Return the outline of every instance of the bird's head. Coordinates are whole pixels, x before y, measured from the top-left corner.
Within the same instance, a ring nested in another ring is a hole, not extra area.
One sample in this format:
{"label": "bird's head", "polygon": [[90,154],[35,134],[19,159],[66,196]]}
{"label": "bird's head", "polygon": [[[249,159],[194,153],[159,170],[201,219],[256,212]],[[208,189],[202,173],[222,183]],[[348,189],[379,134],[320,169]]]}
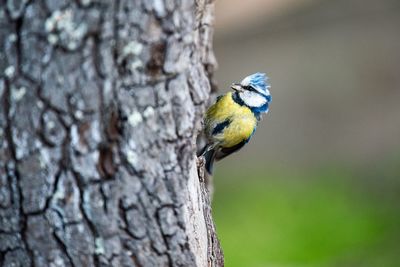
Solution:
{"label": "bird's head", "polygon": [[235,83],[230,87],[236,91],[240,99],[243,103],[259,113],[268,111],[268,106],[272,99],[271,95],[269,90],[271,86],[268,82],[268,77],[263,73],[255,73],[244,78],[240,83]]}

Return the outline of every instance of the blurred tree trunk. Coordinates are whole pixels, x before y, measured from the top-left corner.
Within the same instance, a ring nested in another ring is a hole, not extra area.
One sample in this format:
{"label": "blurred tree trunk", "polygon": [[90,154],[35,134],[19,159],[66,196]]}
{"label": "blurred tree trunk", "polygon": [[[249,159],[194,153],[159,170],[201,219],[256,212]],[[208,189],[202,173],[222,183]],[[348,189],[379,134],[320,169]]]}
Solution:
{"label": "blurred tree trunk", "polygon": [[223,266],[223,260],[210,212],[209,197],[196,169],[195,141],[203,112],[211,90],[210,81],[215,63],[211,46],[213,10],[213,1],[143,0],[79,0],[13,1],[0,0],[0,266]]}

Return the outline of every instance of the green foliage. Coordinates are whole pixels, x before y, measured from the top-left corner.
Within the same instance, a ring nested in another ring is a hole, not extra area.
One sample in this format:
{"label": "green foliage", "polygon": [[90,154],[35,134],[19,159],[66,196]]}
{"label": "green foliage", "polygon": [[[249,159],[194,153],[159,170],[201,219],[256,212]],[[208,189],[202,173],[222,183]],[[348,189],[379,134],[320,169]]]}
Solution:
{"label": "green foliage", "polygon": [[226,171],[218,169],[215,176],[216,189],[213,212],[224,251],[226,267],[244,266],[248,267],[331,266],[396,266],[400,259],[399,231],[400,215],[398,207],[389,196],[383,198],[381,194],[374,194],[374,185],[364,185],[362,179],[355,179],[350,173],[334,171],[328,169],[305,175],[279,172],[274,173],[262,171],[250,173],[241,173],[236,170]]}

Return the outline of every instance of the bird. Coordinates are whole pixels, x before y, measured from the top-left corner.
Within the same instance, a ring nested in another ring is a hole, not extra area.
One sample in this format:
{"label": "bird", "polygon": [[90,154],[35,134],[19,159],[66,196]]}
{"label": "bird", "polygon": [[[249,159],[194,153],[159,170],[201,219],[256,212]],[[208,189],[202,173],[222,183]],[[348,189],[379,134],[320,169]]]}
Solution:
{"label": "bird", "polygon": [[208,174],[212,176],[213,170],[213,163],[241,149],[253,136],[257,127],[258,123],[262,118],[262,114],[267,113],[272,99],[270,92],[270,84],[265,73],[257,72],[246,77],[239,83],[233,83],[230,88],[234,90],[217,97],[215,103],[209,107],[205,114],[204,123],[204,130],[207,141],[205,145],[199,154],[205,161],[205,168]]}

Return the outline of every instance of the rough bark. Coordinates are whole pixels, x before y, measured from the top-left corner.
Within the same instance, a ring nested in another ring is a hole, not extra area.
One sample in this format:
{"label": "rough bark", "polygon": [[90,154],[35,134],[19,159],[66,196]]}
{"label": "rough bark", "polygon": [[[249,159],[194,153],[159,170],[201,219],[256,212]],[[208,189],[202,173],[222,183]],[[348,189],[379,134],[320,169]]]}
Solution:
{"label": "rough bark", "polygon": [[0,0],[0,266],[223,266],[223,260],[211,216],[208,193],[196,168],[195,141],[203,112],[211,90],[210,81],[215,63],[211,46],[213,10],[213,1],[143,0],[79,0],[74,1],[58,0],[31,1],[27,0]]}

